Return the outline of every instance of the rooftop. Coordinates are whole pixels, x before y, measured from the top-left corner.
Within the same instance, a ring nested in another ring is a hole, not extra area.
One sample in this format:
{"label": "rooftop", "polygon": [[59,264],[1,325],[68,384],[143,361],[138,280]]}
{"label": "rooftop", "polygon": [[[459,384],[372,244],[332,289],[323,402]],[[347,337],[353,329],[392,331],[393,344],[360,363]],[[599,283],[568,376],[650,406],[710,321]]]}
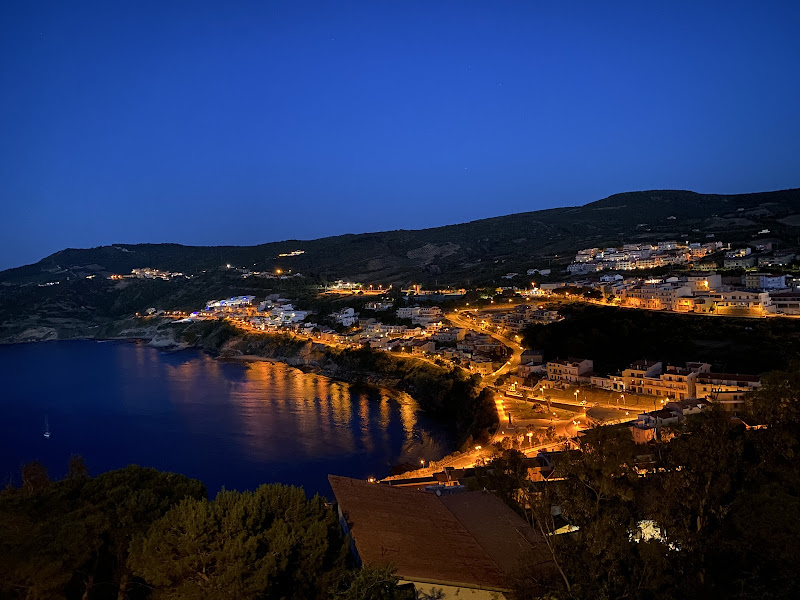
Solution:
{"label": "rooftop", "polygon": [[653,361],[644,359],[640,359],[632,363],[631,366],[632,369],[642,370],[646,370],[658,364],[661,361]]}
{"label": "rooftop", "polygon": [[698,380],[708,381],[709,380],[731,380],[740,381],[759,382],[760,378],[756,375],[744,374],[718,373],[700,373],[698,376]]}
{"label": "rooftop", "polygon": [[563,365],[568,366],[576,366],[588,359],[571,357],[564,360],[559,359],[548,361],[551,363]]}
{"label": "rooftop", "polygon": [[470,588],[505,590],[508,585],[508,575],[520,555],[526,550],[535,549],[544,568],[549,568],[549,557],[543,542],[531,527],[494,495],[487,492],[464,492],[440,497],[432,493],[377,484],[331,475],[329,479],[341,512],[347,522],[359,556],[364,563],[376,565],[390,562],[396,566],[398,575],[404,579]]}

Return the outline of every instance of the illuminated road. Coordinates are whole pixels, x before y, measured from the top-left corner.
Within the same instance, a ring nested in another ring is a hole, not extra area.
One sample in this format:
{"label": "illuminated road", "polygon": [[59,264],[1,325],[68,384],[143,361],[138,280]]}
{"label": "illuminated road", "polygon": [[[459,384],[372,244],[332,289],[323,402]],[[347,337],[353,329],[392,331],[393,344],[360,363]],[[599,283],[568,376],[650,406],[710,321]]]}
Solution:
{"label": "illuminated road", "polygon": [[476,326],[456,312],[452,312],[445,315],[447,319],[457,326],[474,332],[480,334],[484,334],[488,335],[508,348],[512,354],[510,358],[500,368],[490,375],[483,377],[483,381],[485,385],[493,385],[498,378],[504,374],[516,372],[517,368],[520,363],[523,347],[517,342],[497,334],[482,329]]}

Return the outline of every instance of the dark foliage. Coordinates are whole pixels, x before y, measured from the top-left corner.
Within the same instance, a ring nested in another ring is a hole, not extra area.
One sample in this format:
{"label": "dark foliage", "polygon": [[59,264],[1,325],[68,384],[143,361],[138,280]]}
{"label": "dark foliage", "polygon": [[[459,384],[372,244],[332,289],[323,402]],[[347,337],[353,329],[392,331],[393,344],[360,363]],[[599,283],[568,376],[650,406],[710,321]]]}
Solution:
{"label": "dark foliage", "polygon": [[[33,600],[57,598],[89,600],[238,598],[243,599],[280,598],[284,599],[411,600],[389,565],[354,570],[336,514],[319,495],[309,500],[302,489],[275,484],[262,486],[252,492],[221,491],[214,500],[208,500],[202,483],[179,475],[133,466],[89,478],[80,460],[72,457],[70,474],[64,480],[20,489],[9,488],[0,493],[0,600]],[[34,464],[27,471],[40,469]]]}
{"label": "dark foliage", "polygon": [[791,358],[800,356],[800,321],[789,319],[757,319],[677,314],[579,304],[569,304],[558,308],[567,318],[554,324],[532,326],[526,330],[524,339],[528,347],[542,349],[546,360],[573,356],[594,359],[595,372],[613,373],[625,368],[637,359],[661,360],[667,363],[682,366],[688,361],[698,360],[711,363],[716,371],[736,373],[761,373],[785,367]]}
{"label": "dark foliage", "polygon": [[770,374],[762,391],[752,395],[746,420],[768,426],[751,429],[721,410],[689,417],[673,439],[636,447],[626,426],[592,429],[581,441],[581,451],[566,454],[557,461],[555,480],[537,484],[521,481],[514,454],[508,452],[489,465],[491,476],[482,481],[495,487],[516,508],[524,512],[544,533],[551,533],[566,523],[578,529],[574,533],[551,536],[553,555],[564,577],[551,580],[548,588],[532,580],[523,563],[514,578],[517,600],[540,598],[565,599],[625,598],[647,600],[726,598],[753,600],[760,598],[796,598],[800,592],[794,558],[800,551],[800,468],[796,459],[800,443],[800,420],[796,411],[800,401],[800,363],[794,363],[789,370]]}

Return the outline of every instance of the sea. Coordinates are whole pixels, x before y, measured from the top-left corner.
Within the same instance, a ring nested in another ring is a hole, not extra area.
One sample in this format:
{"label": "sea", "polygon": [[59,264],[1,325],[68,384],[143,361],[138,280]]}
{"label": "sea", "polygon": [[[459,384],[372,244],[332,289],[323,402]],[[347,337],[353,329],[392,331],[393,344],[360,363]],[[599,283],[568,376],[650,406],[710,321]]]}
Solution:
{"label": "sea", "polygon": [[274,482],[301,486],[309,493],[332,497],[326,475],[333,474],[363,479],[387,476],[394,464],[436,460],[451,450],[452,438],[444,427],[421,412],[412,398],[400,392],[354,386],[277,363],[232,361],[216,358],[197,350],[164,351],[140,342],[104,342],[80,340],[0,346],[0,485],[20,485],[20,466],[36,459],[45,465],[52,480],[65,476],[70,455],[80,454],[92,475],[134,464],[175,472],[202,480],[212,498],[221,488],[243,490]]}

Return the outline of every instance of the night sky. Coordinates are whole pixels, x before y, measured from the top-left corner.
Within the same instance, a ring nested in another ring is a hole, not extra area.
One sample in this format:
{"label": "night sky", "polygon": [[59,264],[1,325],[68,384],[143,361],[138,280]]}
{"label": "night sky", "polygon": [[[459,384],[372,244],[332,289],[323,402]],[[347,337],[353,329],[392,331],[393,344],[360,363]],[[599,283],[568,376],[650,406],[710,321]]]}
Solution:
{"label": "night sky", "polygon": [[428,227],[529,210],[586,203],[620,191],[665,188],[734,194],[800,186],[800,2],[613,1],[351,2],[153,2],[106,0],[102,2],[5,0],[0,11],[0,269],[32,262],[64,247],[87,247],[119,242],[178,242],[188,244],[242,244],[388,229]]}

